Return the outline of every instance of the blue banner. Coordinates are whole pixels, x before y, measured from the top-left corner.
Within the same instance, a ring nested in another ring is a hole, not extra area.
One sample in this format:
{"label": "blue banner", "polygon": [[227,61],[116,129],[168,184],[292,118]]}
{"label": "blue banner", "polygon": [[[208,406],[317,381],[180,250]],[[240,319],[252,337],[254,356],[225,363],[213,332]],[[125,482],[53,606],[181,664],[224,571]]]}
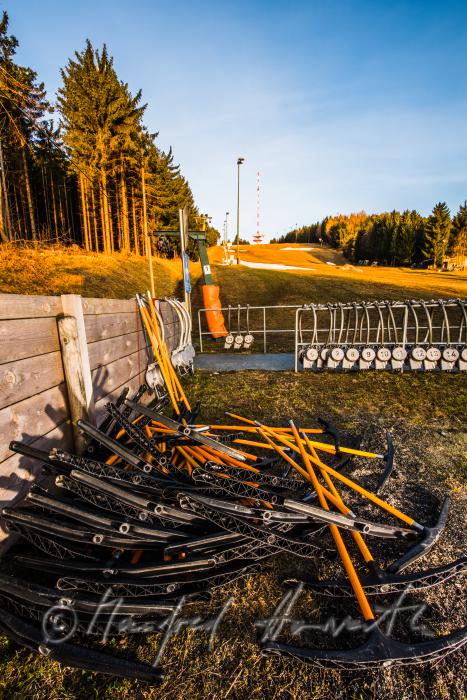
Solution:
{"label": "blue banner", "polygon": [[189,270],[189,257],[187,253],[183,252],[182,260],[183,264],[183,268],[184,286],[186,293],[191,293],[191,284]]}

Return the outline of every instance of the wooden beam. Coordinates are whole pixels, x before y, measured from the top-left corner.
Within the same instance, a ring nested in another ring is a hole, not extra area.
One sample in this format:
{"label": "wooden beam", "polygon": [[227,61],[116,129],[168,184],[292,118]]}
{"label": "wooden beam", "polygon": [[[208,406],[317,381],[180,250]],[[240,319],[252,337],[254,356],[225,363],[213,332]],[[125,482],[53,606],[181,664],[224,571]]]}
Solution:
{"label": "wooden beam", "polygon": [[9,449],[9,441],[18,441],[30,444],[53,429],[56,425],[69,420],[66,385],[63,383],[0,410],[0,463],[12,455]]}
{"label": "wooden beam", "polygon": [[9,320],[0,320],[0,364],[59,351],[59,343],[56,322],[55,318],[40,317]]}
{"label": "wooden beam", "polygon": [[121,358],[134,353],[141,349],[146,349],[146,341],[143,332],[132,333],[91,343],[88,345],[88,349],[90,361],[91,371],[100,366],[107,365]]}
{"label": "wooden beam", "polygon": [[62,295],[61,299],[63,312],[64,316],[73,316],[76,321],[77,340],[79,348],[80,365],[83,379],[84,393],[87,415],[90,422],[94,423],[94,409],[93,386],[91,374],[86,331],[81,297],[78,295]]}
{"label": "wooden beam", "polygon": [[82,306],[84,315],[108,314],[129,313],[134,312],[136,303],[134,298],[126,300],[120,299],[90,298],[82,298]]}
{"label": "wooden beam", "polygon": [[130,313],[109,314],[89,315],[85,315],[85,326],[88,343],[91,343],[113,337],[117,337],[142,330],[138,318],[134,312]]}
{"label": "wooden beam", "polygon": [[34,296],[11,294],[0,294],[0,319],[4,320],[11,319],[49,317],[55,317],[61,310],[60,297]]}
{"label": "wooden beam", "polygon": [[0,409],[21,401],[60,384],[64,381],[63,369],[60,351],[5,363],[0,365]]}
{"label": "wooden beam", "polygon": [[74,447],[79,454],[83,452],[86,445],[85,437],[76,425],[77,421],[81,419],[91,421],[86,392],[84,369],[78,330],[77,319],[73,316],[65,316],[58,319],[58,326],[64,371],[71,417],[73,424]]}

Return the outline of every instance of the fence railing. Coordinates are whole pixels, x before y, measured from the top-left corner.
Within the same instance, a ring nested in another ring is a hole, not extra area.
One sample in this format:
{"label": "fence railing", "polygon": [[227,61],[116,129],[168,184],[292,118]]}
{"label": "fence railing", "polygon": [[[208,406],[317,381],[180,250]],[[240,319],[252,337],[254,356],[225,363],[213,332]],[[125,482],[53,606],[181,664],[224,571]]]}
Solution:
{"label": "fence railing", "polygon": [[222,307],[229,336],[213,341],[204,318],[211,309],[203,308],[198,311],[199,351],[214,350],[257,351],[260,346],[265,354],[271,347],[284,352],[294,352],[296,372],[300,361],[305,369],[424,369],[467,370],[467,309],[465,299],[446,300],[428,300],[388,301],[323,304],[251,306],[244,305]]}
{"label": "fence railing", "polygon": [[[237,350],[248,349],[256,349],[260,345],[264,354],[268,351],[268,340],[271,346],[271,339],[280,336],[290,336],[292,342],[295,332],[294,320],[296,311],[301,305],[237,305],[224,307],[220,309],[224,314],[227,330],[234,338],[234,342],[224,349],[233,349]],[[211,333],[207,328],[207,323],[202,321],[207,311],[219,311],[219,309],[201,308],[198,312],[198,329],[199,351],[204,352],[206,343],[202,339],[211,340],[210,346],[218,350],[220,345],[225,343],[224,339],[212,341]],[[249,345],[244,344],[247,335],[252,335],[254,339]],[[241,336],[243,341],[235,343],[235,336]],[[290,325],[286,328],[280,327],[289,320]]]}

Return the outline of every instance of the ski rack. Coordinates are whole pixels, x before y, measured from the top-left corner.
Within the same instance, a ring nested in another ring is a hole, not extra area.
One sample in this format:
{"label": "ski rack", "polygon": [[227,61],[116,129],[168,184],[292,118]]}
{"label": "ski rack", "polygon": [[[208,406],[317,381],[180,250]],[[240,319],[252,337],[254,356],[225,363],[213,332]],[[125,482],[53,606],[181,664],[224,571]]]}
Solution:
{"label": "ski rack", "polygon": [[462,299],[438,299],[440,300],[375,301],[347,303],[305,304],[295,311],[295,372],[300,362],[303,369],[348,371],[365,370],[424,371],[448,371],[455,372],[467,370],[467,301]]}

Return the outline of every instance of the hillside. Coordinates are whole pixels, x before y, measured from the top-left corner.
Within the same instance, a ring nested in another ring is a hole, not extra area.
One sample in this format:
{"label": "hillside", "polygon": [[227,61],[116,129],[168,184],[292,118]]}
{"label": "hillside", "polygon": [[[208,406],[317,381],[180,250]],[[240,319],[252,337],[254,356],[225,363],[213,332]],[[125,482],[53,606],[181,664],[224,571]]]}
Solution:
{"label": "hillside", "polygon": [[[76,247],[36,248],[14,248],[10,246],[0,246],[0,293],[56,295],[72,293],[88,297],[128,298],[149,288],[149,270],[146,258],[122,253],[110,255],[85,252]],[[181,266],[179,260],[153,259],[154,266],[156,294],[161,297],[174,293],[181,278]],[[197,275],[194,268],[192,274]]]}
{"label": "hillside", "polygon": [[337,250],[327,247],[321,247],[315,244],[287,244],[244,245],[240,249],[240,260],[249,263],[293,266],[308,269],[302,270],[253,269],[242,265],[239,271],[236,266],[222,267],[222,248],[211,249],[211,261],[215,263],[214,274],[220,286],[224,303],[244,303],[267,304],[315,302],[324,303],[328,302],[371,299],[395,299],[467,296],[467,274],[458,272],[449,273],[400,267],[367,267],[350,265]]}

